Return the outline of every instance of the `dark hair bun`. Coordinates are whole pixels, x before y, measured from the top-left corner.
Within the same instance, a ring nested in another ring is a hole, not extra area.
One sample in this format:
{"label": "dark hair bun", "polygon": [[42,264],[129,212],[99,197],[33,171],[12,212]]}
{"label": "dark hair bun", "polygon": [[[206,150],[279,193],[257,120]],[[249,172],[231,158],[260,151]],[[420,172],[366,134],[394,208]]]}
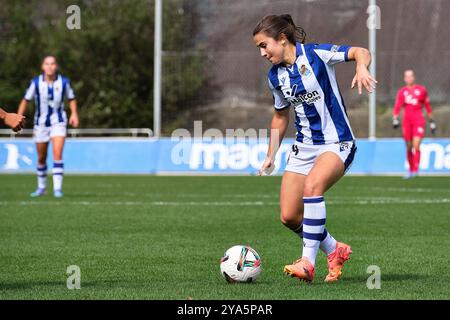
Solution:
{"label": "dark hair bun", "polygon": [[268,36],[279,41],[281,34],[285,35],[289,42],[295,45],[297,41],[298,42],[305,43],[306,34],[303,28],[296,26],[290,14],[283,14],[281,15],[270,15],[263,18],[256,26],[253,31],[253,36],[261,32],[264,32]]}
{"label": "dark hair bun", "polygon": [[295,24],[290,14],[283,14],[279,16],[281,18],[286,21],[290,24],[295,27]]}

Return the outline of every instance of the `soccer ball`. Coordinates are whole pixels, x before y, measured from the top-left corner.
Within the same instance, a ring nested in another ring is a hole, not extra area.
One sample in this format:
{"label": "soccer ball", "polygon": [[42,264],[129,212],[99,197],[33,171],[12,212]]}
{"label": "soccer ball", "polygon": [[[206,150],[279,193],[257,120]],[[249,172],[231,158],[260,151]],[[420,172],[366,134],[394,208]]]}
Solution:
{"label": "soccer ball", "polygon": [[254,282],[259,276],[261,272],[261,260],[259,254],[255,250],[248,246],[242,245],[237,245],[228,249],[220,261],[220,266],[221,274],[223,275],[227,282],[231,283],[238,282]]}

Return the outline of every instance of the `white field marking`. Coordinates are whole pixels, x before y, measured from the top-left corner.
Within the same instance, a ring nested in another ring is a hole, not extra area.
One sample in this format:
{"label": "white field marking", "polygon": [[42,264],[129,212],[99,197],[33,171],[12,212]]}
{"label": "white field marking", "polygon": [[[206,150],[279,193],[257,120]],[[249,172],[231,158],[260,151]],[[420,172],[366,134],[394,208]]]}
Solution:
{"label": "white field marking", "polygon": [[394,204],[446,204],[446,203],[450,204],[450,198],[444,198],[442,199],[378,199],[358,200],[358,199],[346,201],[327,201],[326,204],[345,205],[351,205],[355,204],[366,205],[382,205],[387,204],[385,205]]}
{"label": "white field marking", "polygon": [[[129,192],[123,191],[125,192],[95,192],[95,195],[100,196],[128,196],[144,198],[161,198],[166,197],[169,193],[163,193]],[[213,196],[215,197],[226,198],[258,198],[279,199],[279,193],[273,194],[225,194],[221,193]],[[205,193],[191,193],[187,194],[177,194],[177,198],[202,198],[206,197],[210,198],[212,195]],[[92,192],[72,192],[71,195],[75,196],[92,195]]]}
{"label": "white field marking", "polygon": [[[398,188],[364,187],[340,187],[341,189],[356,190],[367,189],[373,191],[389,191],[398,192],[421,193],[443,192],[450,193],[450,189],[436,189],[414,188]],[[164,198],[169,194],[165,193],[139,192],[132,192],[126,191],[120,192],[114,191],[112,192],[95,192],[95,196],[123,196],[136,197],[148,199],[155,198]],[[217,198],[237,198],[268,199],[279,200],[279,190],[270,194],[252,194],[220,193],[213,196]],[[187,193],[183,194],[177,194],[177,198],[209,198],[212,196],[207,193]],[[371,199],[394,199],[390,197],[359,197],[357,198],[345,196],[339,196],[340,199],[344,198],[353,199],[362,199],[366,200]],[[71,195],[76,196],[91,196],[93,192],[72,192]],[[23,192],[15,192],[14,195],[23,195]],[[328,204],[333,202],[327,201]],[[327,198],[326,194],[324,198]],[[400,199],[402,198],[395,198]]]}
{"label": "white field marking", "polygon": [[[77,205],[86,206],[94,206],[98,205],[102,206],[109,205],[137,206],[262,206],[270,204],[261,201],[249,202],[234,202],[230,201],[218,202],[202,202],[204,201],[191,202],[157,201],[148,202],[142,201],[107,201],[103,202],[95,201],[66,201],[62,202],[44,201],[21,201],[17,202],[9,201],[0,201],[0,205],[7,205],[16,204],[24,206],[44,205],[55,206]],[[279,204],[278,202],[274,202],[271,204]]]}
{"label": "white field marking", "polygon": [[[115,197],[119,196],[130,197],[138,197],[141,199],[160,199],[168,196],[168,193],[137,192],[130,192],[126,191],[120,192],[115,191],[113,192],[95,192],[95,195],[99,197]],[[224,198],[250,198],[258,200],[259,199],[268,199],[279,200],[279,192],[271,194],[227,194],[221,193],[214,196],[214,197],[223,199]],[[207,193],[191,193],[187,194],[177,194],[177,198],[211,198],[211,195]],[[80,197],[87,196],[91,196],[94,194],[91,192],[70,192],[71,196]],[[15,192],[13,193],[9,193],[18,196],[24,195],[24,192]]]}
{"label": "white field marking", "polygon": [[[138,206],[278,206],[280,202],[249,201],[245,202],[221,201],[212,202],[206,201],[191,201],[187,202],[179,201],[108,201],[103,202],[99,201],[65,201],[61,202],[49,201],[32,201],[21,201],[17,202],[11,201],[0,201],[0,205],[9,205],[16,204],[24,206],[46,205],[55,206],[77,205],[86,206],[103,206],[107,205]],[[395,204],[450,204],[450,198],[422,199],[385,198],[376,198],[348,198],[348,200],[331,200],[326,202],[327,204],[334,205],[372,205]]]}
{"label": "white field marking", "polygon": [[[249,202],[233,202],[229,201],[221,202],[194,202],[196,201],[190,202],[181,202],[161,201],[154,201],[156,202],[151,202],[151,205],[158,206],[167,206],[165,205],[172,206],[184,205],[195,206],[260,206],[269,205],[269,204],[261,201]],[[277,201],[276,204],[280,204]]]}
{"label": "white field marking", "polygon": [[426,192],[430,193],[437,192],[445,192],[449,193],[450,189],[445,189],[423,188],[409,188],[405,187],[401,188],[389,187],[383,188],[385,187],[368,187],[360,186],[356,187],[350,186],[343,186],[339,188],[350,190],[358,190],[365,189],[373,191],[385,191],[402,192],[421,193]]}
{"label": "white field marking", "polygon": [[[167,193],[155,193],[147,191],[145,192],[133,192],[125,191],[119,192],[116,191],[112,192],[95,192],[95,196],[125,196],[145,198],[163,198],[167,196]],[[414,193],[433,192],[445,192],[450,194],[450,189],[429,189],[417,188],[413,189],[405,188],[376,188],[354,187],[340,187],[343,188],[354,190],[368,189],[374,191],[385,191],[408,192]],[[279,199],[279,191],[268,194],[247,194],[225,193],[220,193],[213,196],[219,198],[246,198],[269,199]],[[187,193],[183,194],[177,194],[177,198],[211,198],[211,195],[207,193]],[[92,192],[76,192],[71,192],[71,195],[76,196],[92,196]],[[391,197],[365,197],[364,196],[356,198],[357,199],[394,199]],[[355,199],[354,197],[342,196],[338,196],[341,198]],[[15,192],[14,195],[23,195],[23,192]]]}

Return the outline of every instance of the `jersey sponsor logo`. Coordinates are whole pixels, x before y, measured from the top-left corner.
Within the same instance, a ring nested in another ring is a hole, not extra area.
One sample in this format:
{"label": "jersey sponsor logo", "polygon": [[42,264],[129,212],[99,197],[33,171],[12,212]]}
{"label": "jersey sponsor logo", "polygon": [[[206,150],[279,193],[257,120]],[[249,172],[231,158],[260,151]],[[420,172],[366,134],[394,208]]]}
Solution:
{"label": "jersey sponsor logo", "polygon": [[312,104],[322,98],[317,90],[315,90],[311,92],[306,92],[302,94],[297,94],[298,85],[294,84],[290,89],[292,90],[284,90],[284,94],[287,101],[289,101],[293,106],[297,106],[302,104],[304,103],[308,104]]}
{"label": "jersey sponsor logo", "polygon": [[418,103],[418,99],[416,98],[412,95],[407,94],[405,98],[405,102],[406,104],[417,105]]}
{"label": "jersey sponsor logo", "polygon": [[307,92],[303,94],[300,94],[296,96],[291,96],[286,98],[289,102],[295,106],[296,106],[300,105],[304,103],[308,104],[312,104],[316,102],[321,99],[319,92],[315,90],[311,92]]}

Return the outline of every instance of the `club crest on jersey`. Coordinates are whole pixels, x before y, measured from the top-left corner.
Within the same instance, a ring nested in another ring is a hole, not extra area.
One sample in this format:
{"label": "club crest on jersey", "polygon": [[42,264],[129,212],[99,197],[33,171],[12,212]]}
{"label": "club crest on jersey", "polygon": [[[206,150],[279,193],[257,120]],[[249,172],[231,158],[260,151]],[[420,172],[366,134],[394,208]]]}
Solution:
{"label": "club crest on jersey", "polygon": [[305,78],[310,76],[312,74],[310,70],[303,64],[302,64],[299,69],[299,74],[300,72],[301,76]]}
{"label": "club crest on jersey", "polygon": [[332,52],[337,52],[339,50],[340,46],[336,45],[333,45],[330,50]]}

